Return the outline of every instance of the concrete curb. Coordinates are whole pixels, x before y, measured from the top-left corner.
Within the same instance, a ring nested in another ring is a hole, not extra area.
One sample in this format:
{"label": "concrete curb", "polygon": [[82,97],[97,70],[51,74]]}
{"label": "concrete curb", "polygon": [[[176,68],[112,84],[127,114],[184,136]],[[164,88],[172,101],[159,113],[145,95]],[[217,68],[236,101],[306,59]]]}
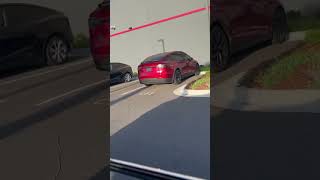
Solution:
{"label": "concrete curb", "polygon": [[[320,90],[266,90],[254,89],[243,87],[239,87],[238,83],[245,73],[241,73],[224,82],[212,88],[214,93],[213,102],[214,106],[235,110],[246,111],[274,112],[301,112],[320,113]],[[219,94],[219,96],[214,96],[215,94]]]}
{"label": "concrete curb", "polygon": [[[210,90],[190,90],[186,89],[186,88],[189,83],[186,84],[182,86],[181,86],[175,90],[174,91],[173,93],[178,96],[189,97],[210,97]],[[201,72],[200,75],[204,75],[207,72]],[[199,77],[200,78],[202,76],[199,76]]]}
{"label": "concrete curb", "polygon": [[210,97],[210,90],[187,90],[186,87],[187,85],[187,84],[180,87],[175,90],[174,91],[173,93],[178,96],[189,97]]}

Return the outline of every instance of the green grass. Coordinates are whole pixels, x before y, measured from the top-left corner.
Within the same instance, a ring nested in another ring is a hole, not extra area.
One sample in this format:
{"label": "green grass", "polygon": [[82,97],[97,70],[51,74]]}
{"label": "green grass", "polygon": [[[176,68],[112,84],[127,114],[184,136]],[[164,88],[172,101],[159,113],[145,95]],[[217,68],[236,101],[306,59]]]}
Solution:
{"label": "green grass", "polygon": [[318,53],[311,53],[309,54],[305,52],[296,52],[279,60],[274,64],[269,67],[262,73],[261,73],[257,79],[259,84],[260,84],[265,88],[270,88],[284,80],[288,79],[289,75],[293,73],[299,65],[306,64],[310,65],[309,66],[310,70],[316,71],[320,71],[320,52]]}
{"label": "green grass", "polygon": [[320,28],[318,29],[316,29],[310,30],[306,32],[305,41],[311,43],[313,43],[320,42]]}
{"label": "green grass", "polygon": [[74,48],[89,48],[90,46],[89,39],[85,34],[81,33],[77,34],[74,38],[74,43],[73,41]]}
{"label": "green grass", "polygon": [[203,72],[201,71],[208,72],[210,71],[210,65],[208,65],[200,67],[200,71]]}
{"label": "green grass", "polygon": [[312,86],[313,89],[320,89],[320,81],[318,79],[317,82],[316,80]]}
{"label": "green grass", "polygon": [[288,18],[288,24],[290,33],[291,32],[299,31],[303,31],[311,29],[319,29],[320,27],[320,19],[319,17],[305,16],[300,16],[302,17],[292,18]]}
{"label": "green grass", "polygon": [[207,71],[205,75],[202,76],[202,77],[191,84],[190,88],[194,90],[195,89],[196,89],[204,84],[208,84],[209,89],[210,87],[210,71]]}

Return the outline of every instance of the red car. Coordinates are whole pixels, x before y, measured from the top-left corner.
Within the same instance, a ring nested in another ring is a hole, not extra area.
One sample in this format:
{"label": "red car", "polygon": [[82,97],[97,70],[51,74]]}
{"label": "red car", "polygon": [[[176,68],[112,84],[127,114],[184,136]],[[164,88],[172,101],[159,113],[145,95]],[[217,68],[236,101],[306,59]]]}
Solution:
{"label": "red car", "polygon": [[178,51],[168,52],[155,55],[149,57],[144,60],[138,67],[138,77],[141,84],[150,85],[155,84],[168,83],[172,83],[177,84],[181,83],[184,78],[194,75],[198,75],[200,72],[200,67],[197,61],[185,53]]}
{"label": "red car", "polygon": [[93,59],[96,65],[97,69],[102,70],[107,70],[110,56],[110,22],[110,0],[104,0],[98,7],[95,11],[90,14],[89,21],[90,41],[91,53],[93,57]]}
{"label": "red car", "polygon": [[282,5],[278,0],[212,0],[211,3],[211,48],[213,71],[221,71],[225,69],[230,61],[230,57],[236,53],[243,50],[265,42],[282,43],[288,39],[288,30],[287,19],[284,7]]}

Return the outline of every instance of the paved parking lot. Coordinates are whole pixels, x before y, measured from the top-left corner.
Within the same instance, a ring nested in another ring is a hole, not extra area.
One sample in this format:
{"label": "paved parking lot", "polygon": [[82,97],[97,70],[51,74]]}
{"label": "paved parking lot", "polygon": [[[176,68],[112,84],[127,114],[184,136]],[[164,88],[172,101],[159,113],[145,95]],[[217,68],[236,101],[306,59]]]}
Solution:
{"label": "paved parking lot", "polygon": [[[8,179],[52,179],[57,176],[60,179],[87,179],[103,168],[107,159],[108,148],[105,141],[105,134],[108,127],[107,118],[106,98],[108,98],[108,93],[106,89],[106,74],[95,69],[91,58],[81,58],[63,65],[30,69],[30,67],[27,72],[9,73],[1,76],[0,83],[0,157],[1,177],[8,177]],[[106,154],[105,159],[103,155]]]}
{"label": "paved parking lot", "polygon": [[111,87],[110,98],[110,115],[111,157],[113,158],[140,164],[184,174],[204,178],[210,178],[210,120],[209,122],[210,113],[209,108],[210,98],[181,97],[174,95],[173,91],[179,87],[193,80],[196,77],[192,77],[180,85],[176,85],[166,84],[147,87],[138,83],[133,83],[129,86],[120,88]]}
{"label": "paved parking lot", "polygon": [[[320,147],[318,142],[319,136],[319,125],[320,115],[313,113],[279,112],[236,111],[215,106],[215,99],[212,97],[211,106],[211,141],[215,148],[210,151],[216,155],[213,164],[211,168],[215,168],[214,178],[219,179],[245,179],[249,180],[264,179],[318,179],[320,176],[318,169],[320,168],[319,162],[320,158],[319,153]],[[214,76],[214,85],[223,83],[230,78],[242,72],[246,72],[248,68],[256,66],[259,61],[266,56],[275,56],[282,49],[277,46],[271,46],[253,51],[245,52],[234,65],[224,72]],[[290,48],[292,42],[288,42],[281,48]],[[223,92],[213,94],[215,96],[224,96]],[[301,104],[302,109],[305,104]]]}

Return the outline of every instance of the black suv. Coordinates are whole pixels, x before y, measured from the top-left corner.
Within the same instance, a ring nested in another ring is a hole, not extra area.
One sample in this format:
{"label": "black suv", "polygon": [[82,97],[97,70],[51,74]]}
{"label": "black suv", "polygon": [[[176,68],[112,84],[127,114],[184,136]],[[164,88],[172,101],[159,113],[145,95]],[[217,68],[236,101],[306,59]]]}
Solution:
{"label": "black suv", "polygon": [[[61,64],[67,60],[69,51],[72,45],[73,36],[68,18],[62,13],[55,10],[34,5],[11,3],[9,4],[0,4],[0,61],[2,68],[4,64],[10,64],[13,62],[20,64],[31,63],[29,60],[25,62],[26,57],[34,57],[31,59],[37,59],[48,65]],[[40,58],[33,58],[38,57]]]}

